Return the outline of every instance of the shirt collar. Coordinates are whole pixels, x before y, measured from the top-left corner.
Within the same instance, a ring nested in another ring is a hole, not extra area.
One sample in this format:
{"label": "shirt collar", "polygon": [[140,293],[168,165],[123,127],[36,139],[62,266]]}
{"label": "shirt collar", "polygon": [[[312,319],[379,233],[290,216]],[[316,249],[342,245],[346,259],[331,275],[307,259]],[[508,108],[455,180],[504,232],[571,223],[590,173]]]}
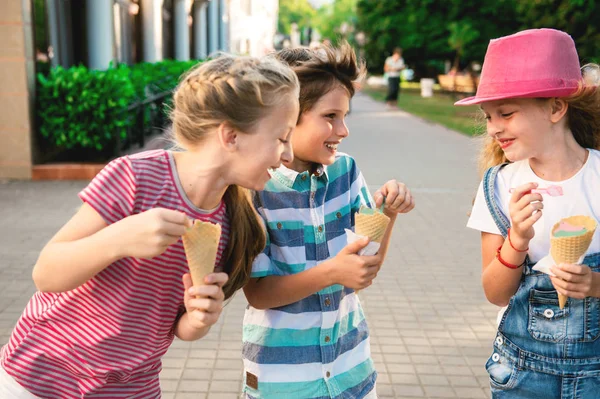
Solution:
{"label": "shirt collar", "polygon": [[[273,178],[288,187],[292,188],[297,179],[302,179],[302,176],[309,176],[309,172],[307,171],[300,173],[294,170],[289,168],[282,164],[279,168],[275,170],[273,174]],[[313,174],[318,178],[322,177],[327,180],[328,178],[327,169],[327,165],[318,164],[316,167],[316,172]]]}

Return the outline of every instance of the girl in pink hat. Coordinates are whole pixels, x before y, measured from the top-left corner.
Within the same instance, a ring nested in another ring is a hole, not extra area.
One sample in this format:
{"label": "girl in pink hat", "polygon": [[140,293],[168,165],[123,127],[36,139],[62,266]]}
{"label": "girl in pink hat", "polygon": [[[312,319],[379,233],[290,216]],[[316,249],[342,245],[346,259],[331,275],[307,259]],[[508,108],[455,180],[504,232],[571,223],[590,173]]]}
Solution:
{"label": "girl in pink hat", "polygon": [[[551,229],[561,218],[576,215],[586,215],[600,222],[600,93],[592,73],[583,78],[573,39],[566,33],[548,28],[524,31],[491,41],[486,54],[480,84],[476,96],[459,101],[456,105],[479,104],[487,121],[487,137],[479,160],[484,174],[467,227],[481,231],[483,272],[482,277],[484,291],[490,302],[502,307],[492,355],[486,363],[493,398],[567,398],[590,399],[600,397],[600,228],[596,231],[582,264],[556,264],[549,258]],[[567,304],[561,309],[557,293],[569,297]],[[585,66],[596,73],[598,66]]]}

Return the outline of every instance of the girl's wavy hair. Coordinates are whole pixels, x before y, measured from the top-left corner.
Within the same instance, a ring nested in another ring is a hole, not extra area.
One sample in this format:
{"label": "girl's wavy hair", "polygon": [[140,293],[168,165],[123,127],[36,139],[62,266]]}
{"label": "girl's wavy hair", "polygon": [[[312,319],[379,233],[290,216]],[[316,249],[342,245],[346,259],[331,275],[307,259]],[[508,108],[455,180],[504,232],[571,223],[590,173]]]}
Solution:
{"label": "girl's wavy hair", "polygon": [[324,45],[314,49],[308,48],[298,48],[281,50],[275,53],[274,57],[292,68],[298,77],[300,84],[300,112],[298,122],[304,112],[309,111],[318,101],[321,97],[340,86],[345,88],[351,98],[354,95],[359,84],[366,74],[366,69],[364,61],[358,59],[354,50],[347,42],[343,42],[339,47],[335,47]]}
{"label": "girl's wavy hair", "polygon": [[[567,124],[575,139],[579,145],[585,148],[597,149],[600,150],[600,89],[598,88],[600,81],[600,67],[596,64],[587,64],[582,67],[582,73],[583,79],[580,83],[578,90],[574,94],[563,98],[568,105],[567,116]],[[480,175],[482,174],[489,168],[509,161],[496,141],[491,137],[486,134],[483,137],[483,143],[478,162]]]}
{"label": "girl's wavy hair", "polygon": [[[298,98],[299,86],[297,77],[290,68],[275,60],[267,58],[240,57],[224,54],[217,58],[198,65],[184,75],[173,96],[173,104],[170,115],[173,125],[173,138],[177,146],[184,149],[190,146],[200,145],[208,133],[213,131],[225,122],[244,134],[252,134],[260,120],[273,112],[285,101]],[[265,247],[266,239],[262,224],[252,205],[249,190],[232,184],[227,189],[224,196],[230,227],[229,241],[223,255],[225,270],[230,277],[223,289],[227,299],[248,282],[253,261]]]}

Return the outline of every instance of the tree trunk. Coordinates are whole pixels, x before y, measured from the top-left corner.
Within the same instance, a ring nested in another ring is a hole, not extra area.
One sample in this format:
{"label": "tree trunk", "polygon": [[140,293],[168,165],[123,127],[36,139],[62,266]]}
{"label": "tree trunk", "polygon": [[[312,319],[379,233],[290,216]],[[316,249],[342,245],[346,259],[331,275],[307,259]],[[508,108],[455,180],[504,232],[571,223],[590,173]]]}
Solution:
{"label": "tree trunk", "polygon": [[457,49],[454,61],[453,68],[455,72],[453,76],[453,92],[456,93],[457,91],[456,85],[457,81],[457,76],[459,72],[459,67],[460,53],[461,53],[460,49]]}

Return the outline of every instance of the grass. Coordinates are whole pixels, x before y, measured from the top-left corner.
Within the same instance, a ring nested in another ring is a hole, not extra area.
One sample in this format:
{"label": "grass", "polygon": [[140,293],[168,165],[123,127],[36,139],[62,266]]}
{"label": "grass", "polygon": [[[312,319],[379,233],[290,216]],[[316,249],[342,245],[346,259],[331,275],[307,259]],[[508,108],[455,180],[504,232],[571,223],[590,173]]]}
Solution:
{"label": "grass", "polygon": [[[478,120],[479,110],[478,106],[457,107],[452,104],[457,100],[451,95],[434,92],[434,96],[429,98],[421,97],[420,90],[406,89],[403,87],[400,93],[398,104],[399,108],[411,114],[447,127],[453,130],[472,136],[479,134],[482,130],[484,125],[483,122]],[[386,94],[386,88],[381,88],[366,87],[362,90],[376,100],[384,102]]]}

